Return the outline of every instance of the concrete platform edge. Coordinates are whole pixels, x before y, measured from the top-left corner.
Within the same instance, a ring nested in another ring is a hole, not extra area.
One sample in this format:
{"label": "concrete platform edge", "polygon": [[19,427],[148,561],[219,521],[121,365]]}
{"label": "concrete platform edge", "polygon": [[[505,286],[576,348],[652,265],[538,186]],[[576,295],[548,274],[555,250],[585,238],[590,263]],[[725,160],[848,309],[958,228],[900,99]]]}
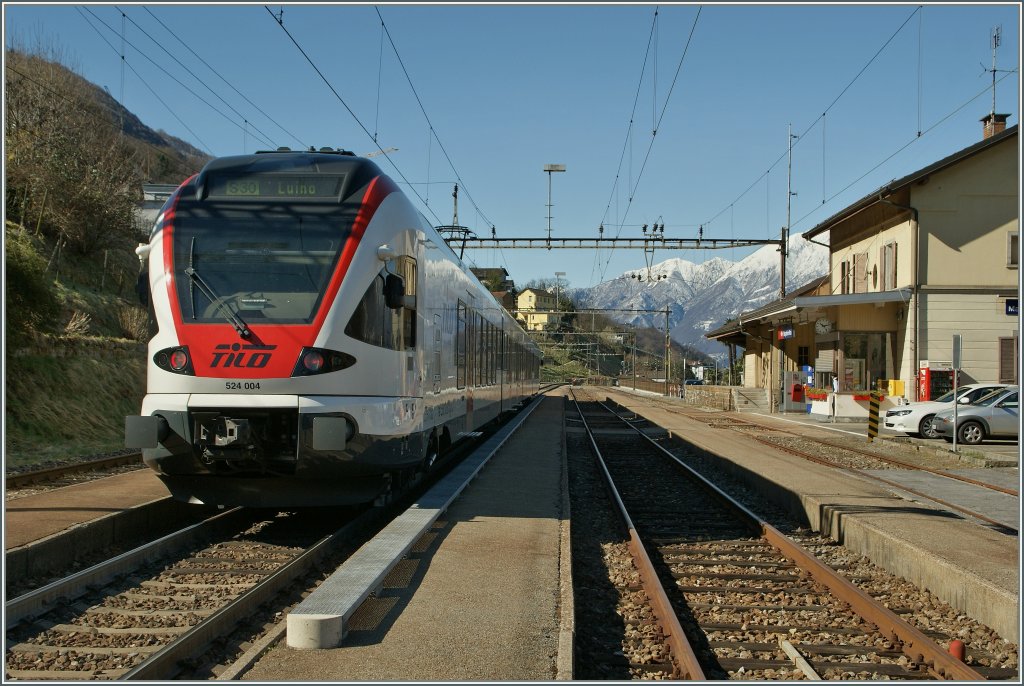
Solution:
{"label": "concrete platform edge", "polygon": [[117,544],[124,540],[137,537],[154,528],[155,523],[178,518],[176,511],[193,509],[197,506],[164,497],[118,512],[114,512],[93,520],[74,525],[68,529],[4,552],[6,573],[13,578],[27,578],[48,573],[55,569],[66,569],[78,558]]}
{"label": "concrete platform edge", "polygon": [[556,663],[556,681],[572,681],[574,677],[575,606],[572,573],[571,534],[571,514],[569,494],[566,434],[564,411],[561,429],[561,507],[559,569],[560,598],[559,635]]}
{"label": "concrete platform edge", "polygon": [[287,646],[303,650],[339,647],[347,630],[345,624],[362,602],[376,589],[391,570],[440,516],[544,400],[546,396],[537,396],[508,426],[504,427],[477,449],[474,453],[442,479],[405,513],[388,525],[377,537],[360,548],[337,570],[287,615]]}

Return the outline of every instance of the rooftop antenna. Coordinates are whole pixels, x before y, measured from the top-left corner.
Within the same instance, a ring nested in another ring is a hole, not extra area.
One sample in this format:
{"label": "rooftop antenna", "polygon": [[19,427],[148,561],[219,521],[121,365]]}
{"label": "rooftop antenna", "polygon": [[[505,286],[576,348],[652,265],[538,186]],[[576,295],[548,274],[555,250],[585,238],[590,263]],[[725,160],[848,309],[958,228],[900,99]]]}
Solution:
{"label": "rooftop antenna", "polygon": [[991,70],[992,76],[992,105],[991,114],[994,118],[996,111],[996,78],[997,66],[996,57],[997,49],[1001,42],[1001,25],[993,28],[991,37],[992,55],[992,66]]}

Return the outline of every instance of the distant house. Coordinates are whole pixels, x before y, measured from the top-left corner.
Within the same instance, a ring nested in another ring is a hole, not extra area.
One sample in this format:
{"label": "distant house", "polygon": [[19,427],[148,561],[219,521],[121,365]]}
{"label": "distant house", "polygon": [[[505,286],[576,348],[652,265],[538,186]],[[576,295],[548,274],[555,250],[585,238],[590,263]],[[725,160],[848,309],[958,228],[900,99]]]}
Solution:
{"label": "distant house", "polygon": [[517,307],[520,317],[525,323],[526,329],[530,331],[552,330],[557,327],[558,316],[554,311],[556,307],[556,299],[554,295],[545,290],[533,288],[526,288],[517,297]]}
{"label": "distant house", "polygon": [[506,269],[502,267],[490,267],[484,268],[472,267],[471,271],[481,283],[490,288],[492,292],[509,291],[514,289],[514,283]]}
{"label": "distant house", "polygon": [[491,295],[508,311],[511,312],[516,309],[516,299],[514,291],[491,291]]}
{"label": "distant house", "polygon": [[136,231],[140,240],[148,240],[150,231],[155,222],[160,210],[172,194],[178,188],[178,184],[142,184],[143,198],[142,202],[135,210],[135,221]]}
{"label": "distant house", "polygon": [[872,389],[914,400],[934,398],[951,384],[952,340],[957,333],[963,342],[959,382],[1018,382],[1018,284],[1020,160],[1017,126],[1003,130],[986,116],[983,140],[872,192],[803,234],[805,240],[828,240],[830,270],[821,283],[741,316],[705,336],[744,350],[745,384],[766,389],[773,408],[796,409],[791,392],[794,379],[803,378],[803,385],[829,388],[832,373],[839,377],[841,394],[861,399]]}

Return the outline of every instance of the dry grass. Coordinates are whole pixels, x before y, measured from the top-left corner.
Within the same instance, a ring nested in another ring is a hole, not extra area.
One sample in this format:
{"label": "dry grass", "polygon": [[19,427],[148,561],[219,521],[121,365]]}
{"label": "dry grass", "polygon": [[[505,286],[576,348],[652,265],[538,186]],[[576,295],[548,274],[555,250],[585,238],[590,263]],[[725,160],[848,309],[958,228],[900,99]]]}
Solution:
{"label": "dry grass", "polygon": [[148,313],[143,309],[139,307],[127,306],[122,306],[118,311],[118,320],[124,337],[130,340],[145,341],[149,339],[149,320]]}
{"label": "dry grass", "polygon": [[50,459],[99,453],[123,449],[124,416],[139,413],[145,385],[145,355],[98,358],[84,353],[66,357],[50,357],[34,355],[8,357],[6,373],[6,412],[5,463],[11,465],[30,464]]}

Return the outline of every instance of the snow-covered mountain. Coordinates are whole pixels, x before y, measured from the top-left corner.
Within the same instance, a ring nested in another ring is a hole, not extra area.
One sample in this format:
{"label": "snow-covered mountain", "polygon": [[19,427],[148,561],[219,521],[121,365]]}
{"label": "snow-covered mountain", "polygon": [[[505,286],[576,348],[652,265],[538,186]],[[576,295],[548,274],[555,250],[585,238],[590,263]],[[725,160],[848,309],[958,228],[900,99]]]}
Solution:
{"label": "snow-covered mountain", "polygon": [[[777,246],[766,245],[740,261],[734,262],[716,257],[699,264],[676,258],[653,265],[649,273],[656,281],[646,281],[647,267],[636,269],[591,288],[569,289],[570,295],[579,308],[670,310],[670,332],[673,340],[708,353],[719,354],[725,352],[722,345],[704,338],[705,333],[720,326],[740,313],[761,307],[778,299],[780,259]],[[826,274],[828,269],[828,248],[808,242],[798,235],[790,237],[786,270],[787,292]],[[663,314],[612,313],[608,315],[619,321],[659,328],[664,326]],[[631,276],[638,273],[645,278],[642,282]]]}

